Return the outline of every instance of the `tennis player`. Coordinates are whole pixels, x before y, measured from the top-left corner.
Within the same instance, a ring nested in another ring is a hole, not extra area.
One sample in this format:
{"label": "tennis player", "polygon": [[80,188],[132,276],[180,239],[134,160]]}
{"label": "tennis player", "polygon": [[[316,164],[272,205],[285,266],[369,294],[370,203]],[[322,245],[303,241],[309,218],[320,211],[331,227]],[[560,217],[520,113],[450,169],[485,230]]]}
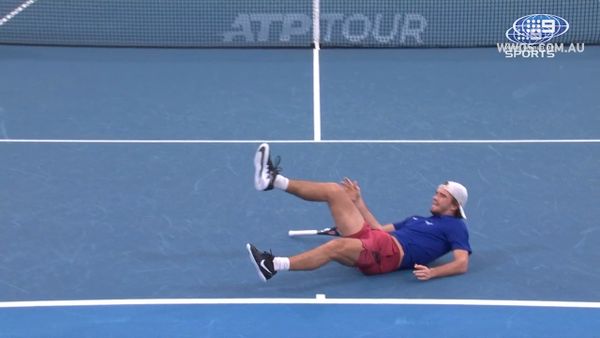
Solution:
{"label": "tennis player", "polygon": [[[413,216],[397,223],[381,225],[371,212],[362,198],[358,182],[345,178],[341,183],[294,180],[281,175],[279,166],[271,161],[269,144],[263,143],[257,149],[254,160],[255,172],[255,188],[261,191],[279,189],[305,200],[327,203],[336,226],[341,236],[311,250],[289,257],[276,257],[270,252],[262,252],[250,243],[246,245],[252,263],[255,267],[261,280],[266,281],[274,276],[278,271],[293,270],[314,270],[332,261],[348,266],[357,268],[365,275],[381,274],[404,269],[413,269],[413,273],[419,280],[423,280],[465,273],[468,269],[469,256],[471,252],[464,208],[468,197],[467,189],[459,183],[451,181],[440,184],[432,198],[431,217]],[[453,253],[453,260],[431,268],[427,265],[450,251]]]}

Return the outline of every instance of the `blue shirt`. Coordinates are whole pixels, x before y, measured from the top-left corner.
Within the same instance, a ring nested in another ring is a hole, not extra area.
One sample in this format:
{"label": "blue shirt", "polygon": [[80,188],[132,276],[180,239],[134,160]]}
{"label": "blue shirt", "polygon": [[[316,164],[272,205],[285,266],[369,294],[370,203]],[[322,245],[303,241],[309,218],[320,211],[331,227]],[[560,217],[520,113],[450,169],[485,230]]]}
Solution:
{"label": "blue shirt", "polygon": [[401,264],[400,269],[411,269],[417,264],[425,265],[444,255],[454,249],[462,249],[472,253],[469,242],[469,237],[466,225],[463,219],[450,216],[433,216],[429,217],[413,216],[394,224],[395,230],[389,233],[399,241],[404,251],[404,257]]}

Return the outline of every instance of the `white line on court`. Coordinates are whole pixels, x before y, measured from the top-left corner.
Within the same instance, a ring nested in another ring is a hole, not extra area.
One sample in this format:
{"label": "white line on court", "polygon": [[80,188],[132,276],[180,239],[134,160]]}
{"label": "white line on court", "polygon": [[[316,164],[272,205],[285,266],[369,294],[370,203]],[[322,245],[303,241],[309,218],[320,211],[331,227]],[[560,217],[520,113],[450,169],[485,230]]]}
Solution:
{"label": "white line on court", "polygon": [[461,140],[452,140],[448,139],[444,140],[412,140],[410,139],[388,140],[288,140],[200,140],[185,139],[178,140],[141,139],[137,140],[131,139],[0,139],[0,143],[97,143],[120,144],[256,144],[265,142],[272,143],[322,143],[341,144],[345,143],[350,144],[522,144],[567,143],[600,143],[600,139],[505,139],[507,140],[497,139]]}
{"label": "white line on court", "polygon": [[65,300],[0,302],[0,308],[62,307],[103,306],[172,305],[252,305],[256,304],[289,305],[307,304],[332,305],[426,305],[449,306],[481,306],[512,307],[534,307],[557,308],[581,308],[600,309],[600,302],[566,301],[520,300],[463,299],[419,299],[373,298],[326,298],[321,294],[314,298],[202,298],[148,299],[109,299],[87,300]]}

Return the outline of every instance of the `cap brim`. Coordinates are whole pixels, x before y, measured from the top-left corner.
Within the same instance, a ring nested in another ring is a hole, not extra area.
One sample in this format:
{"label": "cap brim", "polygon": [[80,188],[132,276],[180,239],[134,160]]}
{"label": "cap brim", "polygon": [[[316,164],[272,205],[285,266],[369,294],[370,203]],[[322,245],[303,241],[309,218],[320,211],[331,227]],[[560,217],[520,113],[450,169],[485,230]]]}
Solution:
{"label": "cap brim", "polygon": [[459,209],[461,217],[461,218],[465,219],[467,218],[465,213],[463,207],[459,205]]}

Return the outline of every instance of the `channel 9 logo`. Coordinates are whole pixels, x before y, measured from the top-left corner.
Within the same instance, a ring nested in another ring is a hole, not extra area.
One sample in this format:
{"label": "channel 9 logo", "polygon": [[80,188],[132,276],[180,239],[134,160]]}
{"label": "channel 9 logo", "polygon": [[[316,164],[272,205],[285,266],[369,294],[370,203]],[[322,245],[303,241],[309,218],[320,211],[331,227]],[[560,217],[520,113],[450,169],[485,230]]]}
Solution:
{"label": "channel 9 logo", "polygon": [[549,42],[549,41],[566,33],[570,29],[570,24],[563,18],[557,15],[545,14],[532,14],[518,18],[509,29],[505,32],[506,38],[512,43],[497,43],[498,52],[503,54],[507,58],[514,58],[518,57],[527,58],[553,58],[558,54],[579,53],[583,53],[585,48],[584,43],[579,43],[571,42],[566,44],[562,43]]}
{"label": "channel 9 logo", "polygon": [[563,18],[555,15],[545,14],[532,14],[518,18],[506,32],[506,36],[511,42],[532,45],[536,45],[548,42],[552,39],[562,35],[568,31],[569,27],[569,23]]}

